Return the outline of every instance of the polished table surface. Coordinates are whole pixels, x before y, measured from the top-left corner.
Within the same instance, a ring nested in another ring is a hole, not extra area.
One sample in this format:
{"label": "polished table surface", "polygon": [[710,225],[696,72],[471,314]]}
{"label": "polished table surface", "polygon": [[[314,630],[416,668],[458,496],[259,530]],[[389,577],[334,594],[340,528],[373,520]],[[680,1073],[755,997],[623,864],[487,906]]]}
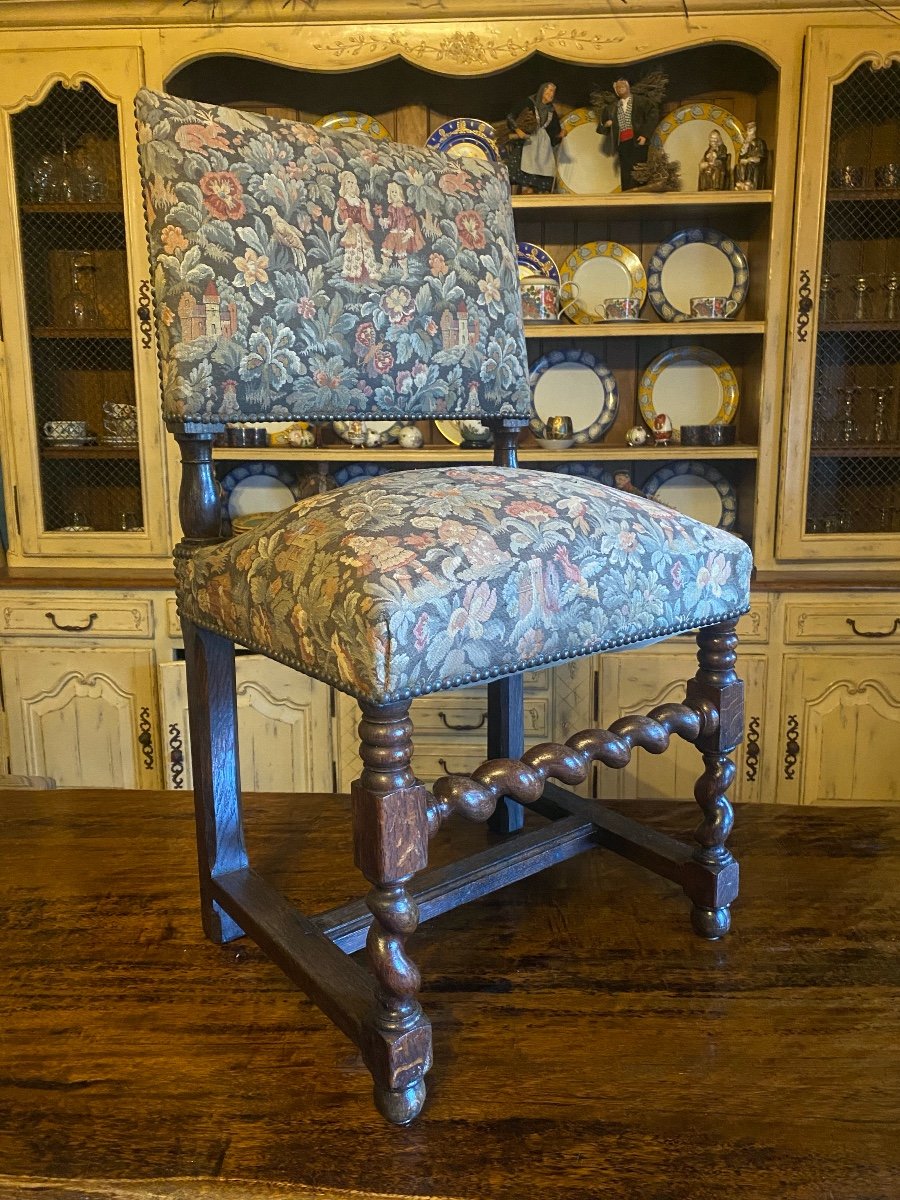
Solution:
{"label": "polished table surface", "polygon": [[[186,793],[0,792],[0,892],[0,1197],[252,1199],[392,1194],[513,1199],[765,1200],[898,1200],[900,1190],[900,810],[741,808],[731,843],[743,866],[732,934],[717,944],[690,933],[687,902],[673,886],[600,849],[424,925],[410,943],[423,972],[423,1002],[434,1023],[436,1060],[423,1115],[408,1130],[388,1127],[371,1107],[368,1076],[354,1047],[248,942],[219,947],[204,942],[196,914],[191,801]],[[350,861],[348,804],[341,798],[249,797],[248,839],[257,867],[311,913],[362,891]],[[484,845],[488,831],[457,821],[436,840],[434,861]],[[697,812],[687,803],[632,806],[661,829],[687,835]]]}

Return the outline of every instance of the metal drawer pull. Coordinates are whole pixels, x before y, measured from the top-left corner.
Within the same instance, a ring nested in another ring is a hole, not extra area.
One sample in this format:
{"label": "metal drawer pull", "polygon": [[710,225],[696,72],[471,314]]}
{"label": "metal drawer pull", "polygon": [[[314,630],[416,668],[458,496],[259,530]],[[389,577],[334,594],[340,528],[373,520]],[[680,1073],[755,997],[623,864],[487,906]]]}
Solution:
{"label": "metal drawer pull", "polygon": [[480,720],[475,724],[454,724],[448,721],[446,714],[441,710],[438,715],[445,727],[453,731],[470,731],[477,730],[483,727],[487,719],[488,715],[487,711],[483,712]]}
{"label": "metal drawer pull", "polygon": [[82,625],[74,625],[62,624],[58,622],[53,612],[46,612],[45,616],[52,624],[55,629],[65,632],[82,632],[89,631],[92,627],[94,622],[98,615],[95,611],[89,614],[86,624]]}
{"label": "metal drawer pull", "polygon": [[858,630],[854,618],[847,618],[846,621],[850,627],[854,635],[865,638],[887,638],[891,636],[900,629],[900,618],[895,618],[891,628],[886,631],[873,631],[869,632]]}

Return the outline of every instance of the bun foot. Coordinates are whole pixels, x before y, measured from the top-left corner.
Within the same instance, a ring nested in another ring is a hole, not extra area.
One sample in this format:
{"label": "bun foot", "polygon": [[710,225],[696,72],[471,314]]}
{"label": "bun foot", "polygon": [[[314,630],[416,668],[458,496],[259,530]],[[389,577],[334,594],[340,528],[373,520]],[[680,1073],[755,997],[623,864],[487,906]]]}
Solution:
{"label": "bun foot", "polygon": [[412,1122],[422,1109],[426,1096],[426,1085],[422,1078],[406,1088],[395,1091],[375,1086],[374,1091],[375,1105],[383,1117],[392,1124],[404,1126]]}
{"label": "bun foot", "polygon": [[730,929],[731,921],[730,907],[725,907],[710,909],[693,905],[691,911],[691,921],[694,931],[700,936],[709,940],[716,940],[726,935]]}

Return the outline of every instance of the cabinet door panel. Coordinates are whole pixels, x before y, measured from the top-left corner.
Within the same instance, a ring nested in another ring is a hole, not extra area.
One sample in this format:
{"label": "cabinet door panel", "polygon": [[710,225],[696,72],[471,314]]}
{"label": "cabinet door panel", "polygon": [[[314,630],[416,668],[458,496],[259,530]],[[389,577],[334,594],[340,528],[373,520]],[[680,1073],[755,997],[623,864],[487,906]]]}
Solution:
{"label": "cabinet door panel", "polygon": [[[332,786],[332,761],[329,687],[262,656],[238,656],[236,670],[241,787],[245,791],[328,791]],[[186,678],[184,663],[167,663],[159,668],[165,753],[165,786],[177,789],[192,787]]]}
{"label": "cabinet door panel", "polygon": [[0,659],[8,708],[11,771],[15,773],[49,775],[61,786],[147,788],[158,786],[156,719],[153,654],[143,651],[92,649],[87,656],[83,649],[55,650],[16,647],[4,650]]}
{"label": "cabinet door panel", "polygon": [[[600,724],[605,728],[619,716],[646,713],[658,704],[684,701],[686,680],[697,670],[694,657],[686,653],[662,652],[658,649],[603,656],[600,667]],[[703,768],[702,759],[693,745],[675,736],[664,754],[654,755],[637,748],[628,767],[619,770],[597,765],[597,796],[606,799],[692,799],[695,782]],[[750,801],[771,799],[766,784],[760,750],[762,743],[767,660],[763,654],[739,654],[737,669],[745,684],[745,740],[734,753],[737,775],[729,795],[732,800]]]}
{"label": "cabinet door panel", "polygon": [[885,803],[900,800],[900,759],[895,750],[900,741],[900,656],[829,654],[789,655],[785,658],[782,701],[782,727],[792,744],[782,760],[778,799],[801,804],[870,802]]}

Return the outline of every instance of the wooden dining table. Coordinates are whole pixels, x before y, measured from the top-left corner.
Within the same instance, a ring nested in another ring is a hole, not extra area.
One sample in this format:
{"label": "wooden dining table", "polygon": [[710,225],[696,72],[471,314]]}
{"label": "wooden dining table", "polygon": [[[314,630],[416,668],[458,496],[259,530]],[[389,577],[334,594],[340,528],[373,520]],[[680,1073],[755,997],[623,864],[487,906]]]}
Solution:
{"label": "wooden dining table", "polygon": [[[742,865],[742,887],[729,936],[704,942],[690,931],[687,902],[676,887],[599,848],[425,924],[409,943],[423,976],[422,1000],[435,1029],[435,1059],[425,1111],[410,1128],[389,1127],[372,1107],[369,1076],[354,1046],[246,939],[221,947],[204,941],[197,912],[191,796],[183,791],[0,791],[0,1200],[212,1200],[358,1200],[387,1195],[507,1200],[766,1200],[898,1200],[900,1185],[900,808],[739,808],[731,844]],[[254,795],[246,799],[247,836],[254,864],[309,914],[342,902],[364,890],[351,861],[349,803],[344,797]],[[662,830],[684,836],[698,821],[692,803],[644,802],[628,808]],[[434,863],[484,846],[495,834],[459,821],[433,843]]]}

